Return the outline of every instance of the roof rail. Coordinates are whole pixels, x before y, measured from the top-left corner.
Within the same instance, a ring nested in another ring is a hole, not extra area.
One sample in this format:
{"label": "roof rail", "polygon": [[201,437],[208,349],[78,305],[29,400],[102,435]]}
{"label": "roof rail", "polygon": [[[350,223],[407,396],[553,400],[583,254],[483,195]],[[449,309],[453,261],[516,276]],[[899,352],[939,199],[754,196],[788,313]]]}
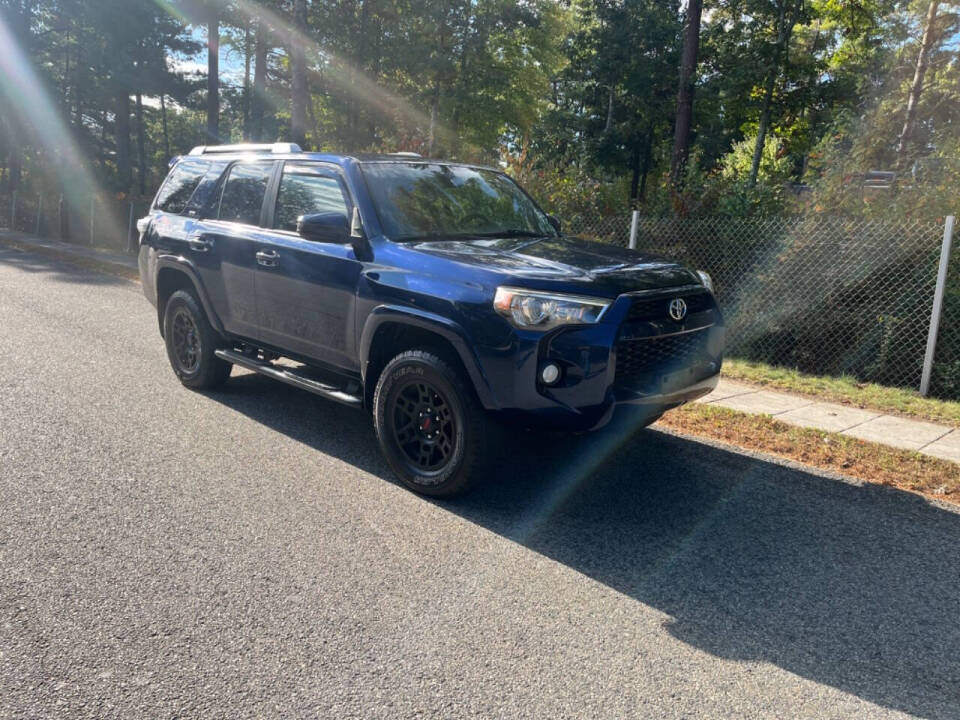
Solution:
{"label": "roof rail", "polygon": [[420,158],[423,156],[419,153],[410,151],[398,151],[396,152],[388,153],[389,156],[402,157]]}
{"label": "roof rail", "polygon": [[302,152],[300,146],[294,143],[274,143],[272,144],[238,144],[228,145],[198,146],[192,149],[190,153],[191,156],[221,153],[258,153],[289,154]]}

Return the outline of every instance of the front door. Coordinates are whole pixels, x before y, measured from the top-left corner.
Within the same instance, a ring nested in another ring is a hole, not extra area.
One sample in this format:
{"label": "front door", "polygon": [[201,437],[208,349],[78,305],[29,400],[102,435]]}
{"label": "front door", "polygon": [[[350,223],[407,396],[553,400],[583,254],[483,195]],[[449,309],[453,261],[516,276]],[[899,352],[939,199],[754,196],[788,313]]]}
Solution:
{"label": "front door", "polygon": [[286,162],[280,177],[275,208],[268,215],[272,229],[258,246],[257,256],[256,293],[260,327],[259,336],[268,344],[345,370],[358,371],[354,320],[357,284],[362,267],[349,243],[335,243],[307,240],[297,234],[297,217],[318,213],[342,213],[346,219],[351,217],[352,205],[342,177],[336,168],[314,163]]}

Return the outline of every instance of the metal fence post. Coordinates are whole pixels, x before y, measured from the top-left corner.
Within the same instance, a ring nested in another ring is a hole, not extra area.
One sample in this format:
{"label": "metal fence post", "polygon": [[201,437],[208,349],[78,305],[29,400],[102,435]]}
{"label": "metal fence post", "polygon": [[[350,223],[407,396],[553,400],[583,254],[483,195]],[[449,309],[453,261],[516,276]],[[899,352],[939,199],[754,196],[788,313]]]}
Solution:
{"label": "metal fence post", "polygon": [[66,240],[66,237],[63,210],[64,198],[62,192],[59,196],[58,205],[57,217],[58,227],[57,232],[59,240]]}
{"label": "metal fence post", "polygon": [[41,227],[41,223],[43,208],[43,196],[41,193],[38,197],[38,203],[36,225],[35,231],[35,235],[40,236]]}
{"label": "metal fence post", "polygon": [[628,247],[631,249],[636,249],[637,236],[639,220],[639,210],[633,210],[632,213],[630,233]]}
{"label": "metal fence post", "polygon": [[920,394],[926,396],[929,390],[942,310],[950,256],[955,217],[951,215],[946,217],[936,286],[921,379]]}
{"label": "metal fence post", "polygon": [[90,230],[89,243],[91,247],[94,245],[95,223],[95,211],[96,205],[95,201],[96,199],[94,195],[92,195],[90,205]]}
{"label": "metal fence post", "polygon": [[11,210],[10,231],[16,231],[16,224],[17,202],[17,190],[13,190],[12,195],[11,206]]}

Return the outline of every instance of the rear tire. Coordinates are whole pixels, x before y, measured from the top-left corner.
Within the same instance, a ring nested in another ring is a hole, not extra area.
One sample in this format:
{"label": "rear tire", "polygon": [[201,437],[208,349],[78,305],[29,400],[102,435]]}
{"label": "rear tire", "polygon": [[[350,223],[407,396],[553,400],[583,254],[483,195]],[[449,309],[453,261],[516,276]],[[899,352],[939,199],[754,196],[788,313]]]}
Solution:
{"label": "rear tire", "polygon": [[465,379],[450,363],[430,351],[412,350],[398,355],[386,365],[379,377],[373,399],[374,425],[382,452],[395,473],[407,487],[418,493],[435,497],[450,497],[464,493],[477,481],[490,454],[493,424]]}
{"label": "rear tire", "polygon": [[210,389],[223,384],[230,376],[233,365],[215,356],[215,351],[222,341],[210,324],[198,300],[191,290],[179,290],[170,297],[164,310],[164,336],[169,362],[183,385],[192,389]]}

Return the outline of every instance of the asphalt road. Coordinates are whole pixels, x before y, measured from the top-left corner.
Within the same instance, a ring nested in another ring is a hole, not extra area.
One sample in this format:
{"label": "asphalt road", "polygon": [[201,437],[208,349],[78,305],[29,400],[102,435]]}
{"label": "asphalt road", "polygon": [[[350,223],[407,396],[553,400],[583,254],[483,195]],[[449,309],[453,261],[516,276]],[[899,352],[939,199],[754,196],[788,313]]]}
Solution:
{"label": "asphalt road", "polygon": [[235,376],[223,391],[201,395],[181,388],[169,369],[152,310],[136,285],[0,247],[0,717],[222,717],[741,718],[960,717],[960,514],[899,491],[852,484],[652,430],[626,437],[614,432],[561,442],[540,436],[518,437],[505,449],[499,472],[479,493],[455,502],[429,502],[397,486],[380,458],[367,416],[249,374]]}

